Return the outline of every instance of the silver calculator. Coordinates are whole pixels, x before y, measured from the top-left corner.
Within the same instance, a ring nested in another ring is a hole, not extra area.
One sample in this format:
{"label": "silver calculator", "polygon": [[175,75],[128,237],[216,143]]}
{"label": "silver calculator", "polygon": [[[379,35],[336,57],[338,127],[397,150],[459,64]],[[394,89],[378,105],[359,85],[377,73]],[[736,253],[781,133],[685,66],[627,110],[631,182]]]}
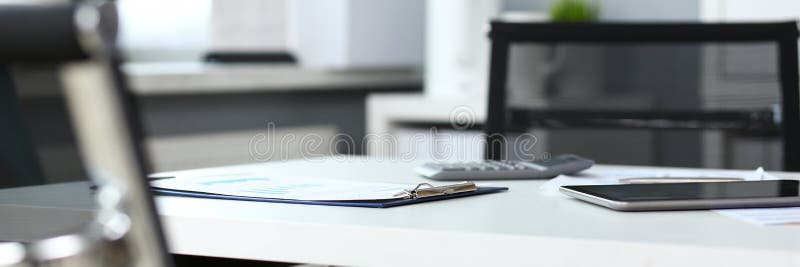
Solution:
{"label": "silver calculator", "polygon": [[499,160],[491,160],[471,162],[447,163],[427,163],[416,168],[416,172],[425,177],[436,180],[484,180],[493,179],[497,180],[510,179],[542,179],[551,178],[563,174],[573,174],[589,168],[594,164],[593,160],[570,154],[565,154],[546,159],[527,161]]}

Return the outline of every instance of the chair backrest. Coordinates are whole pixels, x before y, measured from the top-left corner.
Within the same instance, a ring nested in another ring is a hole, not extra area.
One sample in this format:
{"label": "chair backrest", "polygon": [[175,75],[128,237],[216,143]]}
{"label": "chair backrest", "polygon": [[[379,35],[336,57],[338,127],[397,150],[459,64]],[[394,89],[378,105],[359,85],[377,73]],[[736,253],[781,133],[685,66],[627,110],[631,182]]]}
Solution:
{"label": "chair backrest", "polygon": [[[503,139],[514,114],[508,110],[507,95],[507,77],[509,61],[509,51],[512,44],[539,43],[545,44],[556,43],[593,43],[608,44],[631,43],[714,43],[737,42],[773,42],[777,44],[778,60],[778,76],[781,94],[780,133],[783,138],[783,165],[785,170],[800,172],[800,113],[798,75],[798,54],[797,47],[798,33],[797,22],[763,23],[730,23],[718,24],[696,23],[516,23],[492,21],[489,36],[491,43],[488,110],[485,131],[487,135],[486,154],[487,159],[499,159],[503,157],[505,144]],[[723,113],[713,119],[736,119],[737,114]],[[657,118],[663,114],[644,114],[642,119]],[[679,119],[687,114],[677,114]],[[706,118],[697,118],[700,122]]]}
{"label": "chair backrest", "polygon": [[36,152],[35,147],[30,137],[29,129],[25,125],[19,105],[15,88],[7,68],[0,65],[0,188],[9,187],[33,185],[44,183],[44,176]]}
{"label": "chair backrest", "polygon": [[[30,265],[53,266],[171,266],[151,193],[145,179],[148,170],[141,145],[141,129],[130,94],[120,70],[120,57],[114,44],[116,29],[116,10],[113,4],[89,1],[77,4],[0,5],[0,64],[17,63],[58,64],[71,118],[76,130],[82,157],[91,178],[98,187],[96,202],[99,209],[95,221],[82,232],[31,243],[22,247],[28,250],[25,262]],[[5,246],[5,248],[18,250],[20,246]],[[0,252],[0,263],[10,262],[2,259],[4,255]]]}

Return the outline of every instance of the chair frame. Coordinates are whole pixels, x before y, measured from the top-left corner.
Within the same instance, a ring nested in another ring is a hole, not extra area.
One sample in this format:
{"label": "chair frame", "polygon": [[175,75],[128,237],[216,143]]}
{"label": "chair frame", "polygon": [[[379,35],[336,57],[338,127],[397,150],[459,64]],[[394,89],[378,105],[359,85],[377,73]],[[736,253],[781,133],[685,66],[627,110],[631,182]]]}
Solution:
{"label": "chair frame", "polygon": [[[625,43],[707,43],[730,42],[773,42],[777,44],[778,60],[778,73],[781,95],[781,124],[778,130],[783,140],[783,161],[784,171],[800,171],[800,88],[798,82],[798,27],[795,21],[771,23],[517,23],[498,21],[492,21],[490,25],[489,37],[491,41],[488,106],[487,119],[484,130],[487,136],[486,145],[486,159],[503,159],[505,143],[503,137],[508,130],[507,125],[512,119],[507,104],[507,77],[510,48],[512,44],[527,43],[600,43],[604,44]],[[723,114],[723,117],[731,117],[731,114]],[[698,118],[702,122],[706,118]]]}
{"label": "chair frame", "polygon": [[115,42],[118,21],[116,7],[112,2],[87,1],[78,3],[63,3],[47,4],[25,3],[0,6],[0,36],[5,37],[0,44],[0,64],[13,63],[57,65],[67,105],[77,135],[79,148],[89,177],[97,187],[95,197],[96,208],[94,219],[76,232],[26,243],[0,243],[0,266],[107,266],[164,267],[172,265],[152,194],[146,179],[149,169],[141,140],[143,135],[136,105],[120,67],[122,59]]}

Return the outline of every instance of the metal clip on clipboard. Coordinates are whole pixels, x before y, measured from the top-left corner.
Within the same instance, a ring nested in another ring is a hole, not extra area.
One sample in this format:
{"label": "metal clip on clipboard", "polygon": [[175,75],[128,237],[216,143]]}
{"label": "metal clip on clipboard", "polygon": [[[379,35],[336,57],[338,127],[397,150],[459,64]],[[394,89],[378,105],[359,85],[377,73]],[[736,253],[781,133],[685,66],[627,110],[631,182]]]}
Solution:
{"label": "metal clip on clipboard", "polygon": [[416,199],[437,196],[454,194],[468,192],[476,191],[477,187],[475,183],[469,182],[461,182],[461,183],[439,186],[434,186],[428,183],[421,183],[416,186],[413,190],[406,190],[407,198]]}

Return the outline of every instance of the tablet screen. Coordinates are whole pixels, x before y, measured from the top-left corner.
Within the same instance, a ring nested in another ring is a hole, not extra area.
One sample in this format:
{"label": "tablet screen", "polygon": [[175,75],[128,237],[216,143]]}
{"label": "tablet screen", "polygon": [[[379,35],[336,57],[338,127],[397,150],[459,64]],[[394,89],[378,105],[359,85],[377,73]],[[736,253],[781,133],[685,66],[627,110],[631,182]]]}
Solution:
{"label": "tablet screen", "polygon": [[726,182],[680,183],[638,184],[580,186],[564,186],[566,188],[607,199],[626,202],[637,201],[682,200],[717,199],[762,198],[785,197],[796,197],[800,196],[799,190],[800,182],[793,180],[772,180],[768,181],[748,181]]}

